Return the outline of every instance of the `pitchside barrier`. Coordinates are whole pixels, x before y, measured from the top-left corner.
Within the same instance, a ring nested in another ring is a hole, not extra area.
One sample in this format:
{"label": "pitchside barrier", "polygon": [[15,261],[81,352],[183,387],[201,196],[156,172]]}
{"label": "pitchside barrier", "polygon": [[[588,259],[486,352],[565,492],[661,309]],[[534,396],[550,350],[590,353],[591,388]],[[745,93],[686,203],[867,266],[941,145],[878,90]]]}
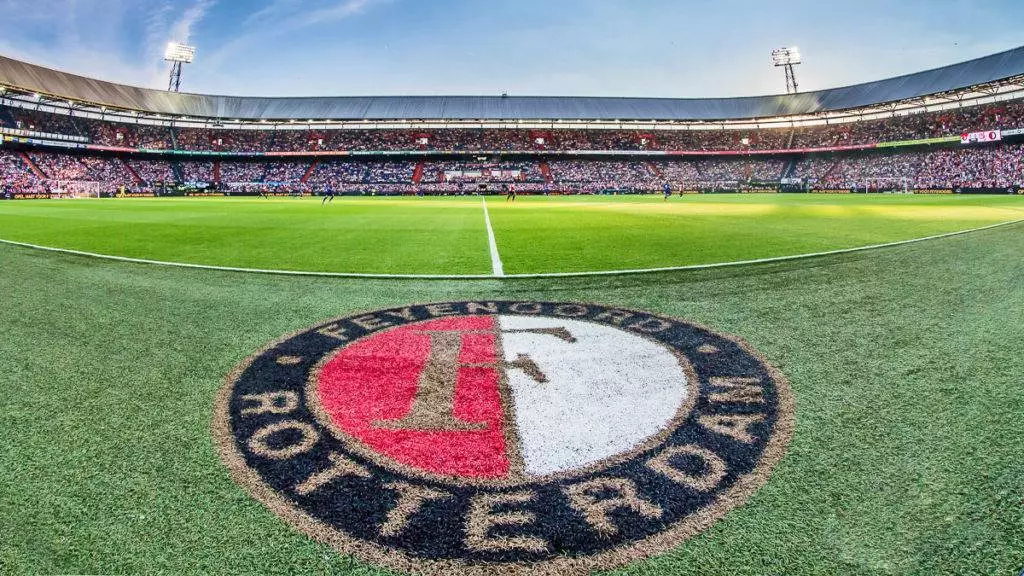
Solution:
{"label": "pitchside barrier", "polygon": [[[1011,187],[989,188],[969,187],[951,188],[910,189],[908,192],[921,195],[941,195],[964,194],[1015,195],[1024,194],[1024,187],[1018,186],[1009,186]],[[850,194],[904,192],[899,188],[883,188],[868,190],[861,188],[836,188],[834,189],[812,189],[807,192],[814,194]]]}
{"label": "pitchside barrier", "polygon": [[[914,189],[890,187],[870,189],[860,188],[799,189],[784,186],[780,188],[763,187],[672,190],[674,194],[772,194],[781,193],[798,194],[802,193],[819,194],[911,193],[921,195],[947,195],[960,194],[983,195],[1024,195],[1024,186],[996,187],[973,187]],[[0,194],[0,200],[27,200],[69,198],[93,198],[114,196],[123,197],[227,197],[253,198],[260,196],[260,191],[214,191],[167,188],[150,191],[127,191],[123,194],[111,192],[104,194],[97,190],[54,193],[22,193]],[[384,191],[370,190],[337,192],[336,196],[357,197],[370,196],[393,197],[413,195],[438,196],[503,196],[504,191],[422,192],[413,189],[400,191],[392,190]],[[661,190],[641,190],[608,188],[594,191],[574,191],[554,190],[547,192],[517,192],[521,196],[606,195],[661,195]],[[263,192],[263,196],[282,197],[310,195],[320,197],[323,193],[274,190]]]}
{"label": "pitchside barrier", "polygon": [[992,188],[957,188],[954,193],[961,194],[1024,194],[1024,188],[1017,186],[1010,186],[1012,187]]}
{"label": "pitchside barrier", "polygon": [[[853,188],[809,189],[784,187],[734,187],[726,188],[673,190],[673,194],[765,194],[788,193],[838,194],[891,193],[936,194],[1024,194],[1024,187],[1016,186],[1001,188],[944,188],[918,189],[898,187],[887,187],[868,189],[863,187]],[[335,192],[337,196],[399,196],[421,194],[428,196],[505,196],[505,191],[492,190],[484,191],[469,190],[460,192],[421,191],[411,188],[402,191],[388,190],[389,191],[368,190]],[[547,193],[536,191],[520,191],[516,193],[521,196],[560,195],[662,195],[662,190],[641,190],[625,188],[607,188],[593,191],[576,191],[552,190]],[[229,191],[227,192],[185,192],[174,194],[161,193],[160,195],[217,196],[256,197],[260,192],[250,191]],[[280,191],[266,191],[265,196],[289,196],[296,193]],[[312,196],[323,196],[321,192],[313,192]]]}

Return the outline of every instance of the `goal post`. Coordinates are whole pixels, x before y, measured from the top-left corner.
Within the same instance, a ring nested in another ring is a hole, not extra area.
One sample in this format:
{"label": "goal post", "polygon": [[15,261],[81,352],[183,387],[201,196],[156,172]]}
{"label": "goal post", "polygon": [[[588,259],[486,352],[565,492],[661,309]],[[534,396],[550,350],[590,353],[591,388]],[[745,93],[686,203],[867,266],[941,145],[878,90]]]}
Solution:
{"label": "goal post", "polygon": [[103,190],[104,182],[54,180],[51,186],[51,195],[60,198],[101,198]]}
{"label": "goal post", "polygon": [[866,193],[869,192],[890,193],[911,194],[914,192],[914,179],[910,177],[902,176],[900,177],[876,177],[866,178],[857,182],[853,190]]}

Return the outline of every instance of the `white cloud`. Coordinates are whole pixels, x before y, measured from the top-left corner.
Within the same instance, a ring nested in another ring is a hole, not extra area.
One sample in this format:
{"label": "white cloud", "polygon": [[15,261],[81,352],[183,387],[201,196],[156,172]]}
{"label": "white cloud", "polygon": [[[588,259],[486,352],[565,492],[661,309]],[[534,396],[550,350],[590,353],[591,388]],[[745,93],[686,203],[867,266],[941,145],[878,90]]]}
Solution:
{"label": "white cloud", "polygon": [[171,39],[186,43],[190,41],[192,34],[192,28],[202,20],[215,3],[215,0],[197,0],[194,4],[184,11],[171,27],[170,32]]}
{"label": "white cloud", "polygon": [[195,0],[183,10],[176,10],[174,3],[169,0],[162,0],[162,2],[154,5],[145,16],[146,37],[144,51],[146,55],[148,86],[163,88],[166,75],[166,66],[162,61],[162,56],[167,44],[171,42],[189,43],[192,37],[194,27],[199,24],[215,4],[217,0]]}
{"label": "white cloud", "polygon": [[265,7],[249,14],[243,22],[243,28],[249,31],[257,30],[278,34],[284,33],[316,25],[329,24],[360,13],[373,4],[379,4],[386,0],[346,0],[330,2],[326,4],[303,0],[275,0]]}
{"label": "white cloud", "polygon": [[[0,39],[0,53],[42,65],[75,73],[130,84],[164,88],[166,72],[162,57],[165,44],[173,39],[187,41],[196,26],[207,14],[217,0],[191,0],[184,2],[169,0],[148,0],[144,2],[133,0],[0,0],[0,21],[4,22],[7,32]],[[136,30],[141,31],[137,36],[130,33]]]}
{"label": "white cloud", "polygon": [[241,23],[241,32],[203,59],[208,70],[217,70],[229,60],[248,47],[287,34],[293,34],[303,29],[335,23],[362,13],[373,6],[388,3],[392,0],[347,0],[317,3],[313,0],[274,0],[268,5],[249,14]]}

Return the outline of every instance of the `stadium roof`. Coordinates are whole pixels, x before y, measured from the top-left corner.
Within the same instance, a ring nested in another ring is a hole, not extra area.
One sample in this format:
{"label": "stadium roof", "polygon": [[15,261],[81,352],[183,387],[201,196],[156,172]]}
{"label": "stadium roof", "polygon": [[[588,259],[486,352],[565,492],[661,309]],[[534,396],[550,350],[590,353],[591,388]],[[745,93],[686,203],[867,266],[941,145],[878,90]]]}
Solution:
{"label": "stadium roof", "polygon": [[737,120],[811,114],[867,107],[969,88],[1024,75],[1024,46],[1012,50],[932,70],[851,86],[790,95],[688,99],[658,98],[486,96],[285,97],[248,97],[181,94],[108,82],[59,71],[0,56],[0,85],[53,97],[113,108],[163,115],[248,120],[322,119],[327,120],[435,120],[466,121],[564,120],[675,121]]}

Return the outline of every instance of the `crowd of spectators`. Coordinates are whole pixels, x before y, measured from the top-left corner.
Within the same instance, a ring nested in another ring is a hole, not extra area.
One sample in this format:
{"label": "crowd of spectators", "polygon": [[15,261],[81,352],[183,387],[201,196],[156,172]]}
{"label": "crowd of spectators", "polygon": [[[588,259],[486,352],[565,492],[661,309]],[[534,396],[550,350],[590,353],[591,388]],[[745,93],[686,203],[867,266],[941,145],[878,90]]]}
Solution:
{"label": "crowd of spectators", "polygon": [[768,158],[749,159],[745,158],[737,159],[728,159],[701,160],[697,162],[697,169],[703,179],[713,181],[737,181],[774,182],[779,181],[782,176],[782,172],[788,162],[784,160]]}
{"label": "crowd of spectators", "polygon": [[660,161],[652,164],[657,172],[660,173],[662,179],[672,184],[677,184],[685,182],[696,182],[701,181],[702,177],[697,167],[697,163],[689,161]]}
{"label": "crowd of spectators", "polygon": [[288,185],[300,183],[303,178],[309,169],[311,164],[309,161],[283,161],[279,162],[266,163],[263,178],[263,182],[280,185]]}
{"label": "crowd of spectators", "polygon": [[412,182],[416,166],[415,162],[380,162],[365,164],[365,173],[363,181],[367,183],[393,183],[408,184]]}
{"label": "crowd of spectators", "polygon": [[978,106],[955,110],[950,110],[932,113],[905,115],[894,118],[802,128],[795,131],[791,148],[814,148],[866,144],[878,142],[923,139],[945,136],[958,135],[964,132],[1024,127],[1024,101],[1014,101],[995,105]]}
{"label": "crowd of spectators", "polygon": [[532,130],[522,129],[393,129],[325,130],[297,126],[277,129],[256,130],[219,128],[175,128],[107,121],[0,106],[0,124],[27,130],[88,137],[95,144],[118,147],[249,153],[264,152],[343,151],[466,151],[611,150],[641,151],[680,150],[703,151],[780,150],[860,145],[886,141],[920,139],[993,129],[1024,127],[1024,100],[952,110],[905,115],[893,118],[809,127],[723,130],[607,130],[573,129]]}
{"label": "crowd of spectators", "polygon": [[152,160],[130,160],[129,165],[144,182],[151,185],[155,183],[167,183],[176,182],[178,179],[175,174],[172,164],[168,161]]}
{"label": "crowd of spectators", "polygon": [[342,185],[362,183],[366,175],[366,165],[361,163],[342,161],[319,162],[311,172],[307,182],[316,187],[340,190]]}
{"label": "crowd of spectators", "polygon": [[28,155],[47,180],[61,183],[62,187],[74,182],[95,184],[97,188],[103,191],[114,190],[121,186],[131,186],[137,183],[130,171],[121,159],[112,157],[78,156],[33,152]]}
{"label": "crowd of spectators", "polygon": [[212,161],[183,161],[178,163],[183,183],[190,184],[213,183],[216,181],[214,177],[214,165]]}
{"label": "crowd of spectators", "polygon": [[115,156],[88,156],[35,151],[24,153],[0,149],[0,183],[20,191],[45,191],[58,183],[63,189],[75,183],[94,185],[103,191],[159,183],[210,184],[226,187],[274,188],[311,193],[322,191],[376,193],[416,192],[453,194],[474,192],[481,189],[498,190],[514,181],[521,192],[597,192],[605,190],[659,191],[667,183],[675,190],[757,187],[781,182],[788,176],[808,188],[872,189],[985,187],[998,188],[1024,185],[1024,144],[1005,144],[990,146],[957,146],[907,151],[878,151],[801,156],[788,159],[765,157],[660,160],[656,161],[560,160],[542,165],[541,160],[492,163],[424,162],[420,172],[415,161],[302,160],[261,161],[182,161],[126,159]]}
{"label": "crowd of spectators", "polygon": [[85,180],[99,183],[130,186],[136,183],[135,179],[122,160],[118,158],[106,157],[81,157],[79,160],[86,170],[86,176]]}
{"label": "crowd of spectators", "polygon": [[957,151],[947,149],[934,152],[927,157],[924,165],[917,176],[916,184],[918,188],[935,188],[941,183],[952,182],[954,187],[997,188],[1024,185],[1024,145],[1011,145],[1009,146],[973,148]]}
{"label": "crowd of spectators", "polygon": [[370,163],[347,161],[330,161],[317,163],[306,182],[317,189],[324,189],[329,188],[336,191],[348,190],[347,186],[359,186],[367,184],[392,184],[409,188],[412,183],[415,170],[417,163],[404,161],[394,162],[374,162]]}
{"label": "crowd of spectators", "polygon": [[27,130],[88,137],[95,144],[117,147],[251,153],[274,151],[407,151],[424,150],[447,151],[618,150],[685,150],[700,151],[800,149],[867,144],[884,141],[920,139],[998,128],[1024,127],[1024,100],[930,113],[906,115],[894,118],[800,128],[774,128],[739,130],[606,130],[561,129],[540,131],[512,129],[374,130],[319,130],[306,128],[257,130],[176,128],[105,121],[12,107],[0,107],[0,124]]}
{"label": "crowd of spectators", "polygon": [[76,156],[38,152],[29,152],[29,157],[48,179],[68,181],[89,181],[87,166]]}
{"label": "crowd of spectators", "polygon": [[0,119],[6,127],[29,131],[77,136],[83,135],[75,124],[74,120],[71,116],[11,107],[2,107],[6,110],[4,114],[0,114]]}
{"label": "crowd of spectators", "polygon": [[17,153],[9,150],[0,150],[0,194],[12,194],[16,193],[27,194],[43,194],[45,191],[42,185],[42,181],[36,176]]}
{"label": "crowd of spectators", "polygon": [[649,164],[645,162],[580,161],[554,161],[549,164],[553,181],[560,184],[575,183],[594,184],[609,188],[659,188],[657,171]]}
{"label": "crowd of spectators", "polygon": [[132,186],[138,184],[121,159],[101,157],[82,157],[44,153],[29,153],[23,157],[21,153],[8,150],[0,150],[0,190],[4,195],[8,192],[19,194],[45,195],[58,194],[112,194],[121,186]]}
{"label": "crowd of spectators", "polygon": [[455,183],[455,184],[528,182],[543,183],[545,179],[542,173],[538,162],[493,162],[489,163],[446,161],[439,162],[434,161],[424,163],[422,183]]}
{"label": "crowd of spectators", "polygon": [[811,155],[803,158],[795,165],[793,171],[787,176],[807,182],[817,182],[822,180],[829,175],[836,164],[836,160],[834,156],[830,155]]}
{"label": "crowd of spectators", "polygon": [[219,182],[242,183],[260,183],[264,182],[268,164],[264,163],[248,162],[219,162]]}
{"label": "crowd of spectators", "polygon": [[175,131],[177,145],[179,149],[195,151],[212,151],[250,153],[265,152],[272,149],[274,132],[251,130],[213,130],[190,128],[182,128]]}
{"label": "crowd of spectators", "polygon": [[141,148],[163,150],[173,148],[173,142],[169,128],[165,127],[140,124],[131,125],[119,123],[108,122],[86,118],[74,118],[76,123],[93,144],[104,146],[124,148]]}
{"label": "crowd of spectators", "polygon": [[991,147],[965,148],[948,148],[892,154],[875,153],[852,156],[841,156],[831,159],[831,165],[824,169],[829,160],[815,159],[815,169],[822,174],[817,176],[805,170],[798,164],[795,174],[804,178],[811,187],[820,188],[880,189],[885,188],[900,188],[917,189],[970,187],[975,188],[998,188],[1024,185],[1024,146],[1018,144]]}

